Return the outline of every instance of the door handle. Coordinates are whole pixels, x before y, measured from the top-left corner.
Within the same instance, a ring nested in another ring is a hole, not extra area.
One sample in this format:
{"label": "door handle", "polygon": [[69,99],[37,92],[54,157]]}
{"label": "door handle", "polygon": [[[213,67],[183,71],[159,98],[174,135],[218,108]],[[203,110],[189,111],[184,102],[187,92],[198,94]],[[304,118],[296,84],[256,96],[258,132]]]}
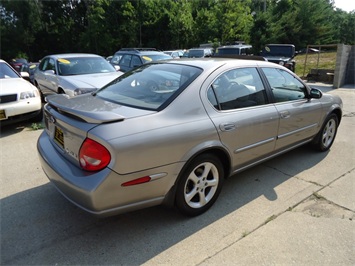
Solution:
{"label": "door handle", "polygon": [[287,118],[291,117],[290,116],[290,112],[288,111],[283,111],[281,112],[280,113],[280,117],[284,119]]}
{"label": "door handle", "polygon": [[236,125],[231,123],[227,123],[225,124],[220,124],[220,126],[219,127],[221,131],[231,131],[236,129]]}

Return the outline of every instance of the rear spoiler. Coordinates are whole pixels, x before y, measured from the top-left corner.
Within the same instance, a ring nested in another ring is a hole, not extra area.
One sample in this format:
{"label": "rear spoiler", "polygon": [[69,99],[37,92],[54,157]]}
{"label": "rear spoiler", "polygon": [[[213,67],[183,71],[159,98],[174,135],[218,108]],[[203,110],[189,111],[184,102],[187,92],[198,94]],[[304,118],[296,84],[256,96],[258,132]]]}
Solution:
{"label": "rear spoiler", "polygon": [[122,121],[126,118],[113,112],[106,111],[94,112],[87,111],[83,111],[73,108],[69,103],[67,95],[63,94],[58,94],[56,95],[52,95],[51,97],[47,97],[47,105],[54,109],[58,112],[62,114],[70,117],[80,121],[84,121],[88,123],[93,123],[98,124]]}

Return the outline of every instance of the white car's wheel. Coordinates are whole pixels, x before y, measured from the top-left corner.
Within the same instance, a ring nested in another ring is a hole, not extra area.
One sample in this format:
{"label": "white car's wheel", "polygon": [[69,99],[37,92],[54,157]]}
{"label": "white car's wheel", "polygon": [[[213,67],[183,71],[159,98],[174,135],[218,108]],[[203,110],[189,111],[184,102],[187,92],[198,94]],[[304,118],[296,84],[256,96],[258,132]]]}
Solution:
{"label": "white car's wheel", "polygon": [[219,159],[212,155],[208,154],[205,154],[198,157],[192,161],[182,174],[178,181],[176,193],[176,207],[183,213],[190,216],[195,216],[204,212],[212,206],[218,197],[221,190],[224,178],[224,172],[223,167]]}

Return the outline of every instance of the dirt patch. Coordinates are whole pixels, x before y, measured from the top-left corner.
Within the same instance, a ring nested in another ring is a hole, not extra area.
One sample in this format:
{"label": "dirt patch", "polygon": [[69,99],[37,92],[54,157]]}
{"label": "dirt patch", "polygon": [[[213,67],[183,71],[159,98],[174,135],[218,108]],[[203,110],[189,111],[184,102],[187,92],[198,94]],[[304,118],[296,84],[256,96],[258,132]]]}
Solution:
{"label": "dirt patch", "polygon": [[292,210],[292,211],[305,213],[313,217],[331,218],[335,218],[353,220],[355,219],[355,213],[340,206],[336,205],[324,198],[315,196],[313,195],[305,201],[300,204]]}

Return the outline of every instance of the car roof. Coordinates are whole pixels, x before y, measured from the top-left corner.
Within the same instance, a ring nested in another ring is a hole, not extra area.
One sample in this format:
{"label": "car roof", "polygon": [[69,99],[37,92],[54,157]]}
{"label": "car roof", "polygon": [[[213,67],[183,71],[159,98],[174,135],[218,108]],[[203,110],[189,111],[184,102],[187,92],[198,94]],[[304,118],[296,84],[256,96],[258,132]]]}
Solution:
{"label": "car roof", "polygon": [[225,58],[215,57],[217,58],[211,57],[213,58],[186,58],[174,59],[163,61],[153,62],[156,63],[162,63],[162,62],[170,64],[178,64],[194,66],[203,69],[207,69],[218,68],[224,65],[228,64],[232,66],[249,67],[266,67],[281,68],[277,64],[265,61],[257,60],[250,60],[230,58]]}
{"label": "car roof", "polygon": [[188,50],[210,50],[214,48],[211,47],[204,47],[206,48],[202,47],[197,47],[199,48],[191,48]]}
{"label": "car roof", "polygon": [[47,57],[52,57],[57,59],[62,58],[68,58],[85,57],[103,57],[101,56],[96,54],[82,53],[64,53],[62,54],[55,54],[45,56]]}
{"label": "car roof", "polygon": [[251,45],[243,44],[239,44],[237,45],[227,45],[218,47],[218,49],[229,48],[250,48],[253,46]]}
{"label": "car roof", "polygon": [[294,47],[294,45],[292,44],[267,44],[264,46],[289,46]]}
{"label": "car roof", "polygon": [[154,48],[123,48],[119,50],[114,54],[121,54],[119,53],[128,54],[146,55],[152,55],[156,54],[158,55],[163,53],[165,52],[157,50]]}

